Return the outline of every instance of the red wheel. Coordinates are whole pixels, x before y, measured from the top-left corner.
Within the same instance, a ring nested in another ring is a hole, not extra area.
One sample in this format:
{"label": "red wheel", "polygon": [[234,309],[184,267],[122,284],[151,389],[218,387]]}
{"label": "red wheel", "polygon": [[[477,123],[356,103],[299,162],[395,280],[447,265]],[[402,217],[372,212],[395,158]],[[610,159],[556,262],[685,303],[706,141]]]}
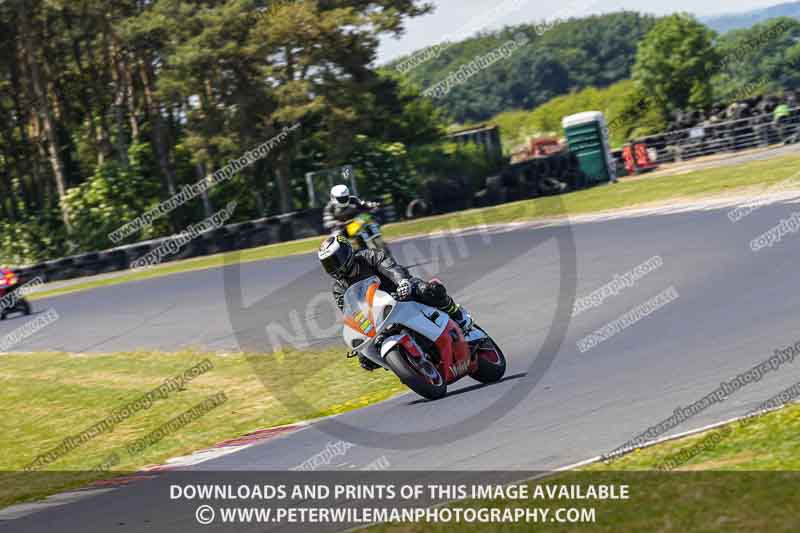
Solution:
{"label": "red wheel", "polygon": [[477,368],[471,375],[472,378],[483,383],[491,383],[499,381],[504,375],[506,368],[506,359],[502,351],[496,343],[488,336],[482,343],[477,352]]}
{"label": "red wheel", "polygon": [[413,358],[407,357],[404,350],[398,346],[390,351],[385,358],[386,362],[404,384],[418,394],[428,399],[434,400],[442,397],[446,394],[447,386],[438,369],[427,359],[419,362]]}

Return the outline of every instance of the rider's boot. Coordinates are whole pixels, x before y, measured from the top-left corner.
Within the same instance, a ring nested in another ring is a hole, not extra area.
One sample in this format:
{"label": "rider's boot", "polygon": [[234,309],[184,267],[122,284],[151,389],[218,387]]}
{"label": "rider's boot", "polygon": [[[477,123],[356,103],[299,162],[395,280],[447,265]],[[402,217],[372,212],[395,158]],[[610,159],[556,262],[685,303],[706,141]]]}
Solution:
{"label": "rider's boot", "polygon": [[460,305],[455,303],[451,297],[451,303],[447,308],[443,309],[459,326],[464,333],[467,333],[472,327],[474,322],[470,314]]}

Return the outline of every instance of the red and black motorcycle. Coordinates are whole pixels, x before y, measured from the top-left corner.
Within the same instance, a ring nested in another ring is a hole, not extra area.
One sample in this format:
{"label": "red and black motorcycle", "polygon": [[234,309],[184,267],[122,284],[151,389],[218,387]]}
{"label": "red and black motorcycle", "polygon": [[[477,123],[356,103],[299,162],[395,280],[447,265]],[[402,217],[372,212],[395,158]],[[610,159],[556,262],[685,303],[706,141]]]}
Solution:
{"label": "red and black motorcycle", "polygon": [[381,291],[379,277],[372,277],[351,285],[344,295],[344,339],[348,347],[381,366],[394,372],[406,386],[427,399],[436,399],[445,396],[448,385],[468,375],[479,382],[490,383],[501,379],[506,369],[506,359],[501,349],[483,329],[475,325],[466,333],[445,313],[432,307],[411,301],[397,301],[391,294]]}
{"label": "red and black motorcycle", "polygon": [[13,313],[20,313],[24,315],[30,315],[32,311],[30,305],[20,290],[20,280],[16,273],[10,270],[4,269],[0,271],[0,320],[5,320],[7,316]]}

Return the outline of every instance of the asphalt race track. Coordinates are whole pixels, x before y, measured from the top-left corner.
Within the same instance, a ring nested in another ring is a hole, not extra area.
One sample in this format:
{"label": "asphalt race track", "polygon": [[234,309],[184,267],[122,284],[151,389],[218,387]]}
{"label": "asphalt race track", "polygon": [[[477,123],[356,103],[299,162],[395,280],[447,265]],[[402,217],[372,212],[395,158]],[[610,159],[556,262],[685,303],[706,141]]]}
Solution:
{"label": "asphalt race track", "polygon": [[[437,402],[422,402],[412,393],[334,418],[336,425],[319,424],[189,468],[207,471],[287,470],[322,450],[330,441],[345,440],[356,444],[326,468],[354,470],[383,456],[393,470],[540,470],[556,468],[610,451],[731,379],[767,359],[776,350],[800,341],[800,296],[796,290],[800,265],[800,234],[787,234],[775,246],[752,252],[749,241],[787,218],[798,204],[784,203],[765,206],[733,224],[723,208],[589,221],[571,225],[526,225],[494,231],[405,240],[392,247],[423,278],[437,274],[502,346],[509,359],[508,379],[493,386],[477,387],[468,377],[451,387],[451,395]],[[34,302],[38,311],[52,306],[62,317],[23,344],[19,350],[112,351],[145,348],[173,350],[190,344],[215,350],[266,349],[265,340],[314,345],[339,342],[332,308],[325,298],[328,285],[310,254],[124,284]],[[145,481],[0,524],[0,531],[194,531],[197,527],[192,515],[176,515],[168,498]],[[672,430],[677,433],[743,414],[800,379],[800,360],[780,367]],[[577,282],[576,295],[584,296],[656,255],[664,264],[600,305],[553,325],[559,303]],[[577,341],[672,286],[679,297],[582,354]],[[550,366],[535,363],[543,345],[554,342],[559,347]],[[483,419],[469,422],[470,432],[455,441],[458,423],[481,411]],[[19,318],[0,324],[0,336],[25,322]],[[558,238],[567,252],[574,242],[575,260],[559,256]],[[242,526],[235,531],[264,530]]]}

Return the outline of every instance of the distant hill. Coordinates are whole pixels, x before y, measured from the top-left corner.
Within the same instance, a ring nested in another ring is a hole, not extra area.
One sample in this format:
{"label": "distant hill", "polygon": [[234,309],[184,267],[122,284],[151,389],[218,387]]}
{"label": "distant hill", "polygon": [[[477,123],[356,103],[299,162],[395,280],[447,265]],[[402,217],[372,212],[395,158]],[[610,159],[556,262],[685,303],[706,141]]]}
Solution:
{"label": "distant hill", "polygon": [[410,55],[424,59],[415,66],[408,67],[409,56],[398,59],[385,66],[396,72],[399,65],[409,79],[425,89],[433,87],[477,59],[491,55],[510,40],[527,43],[515,48],[513,52],[482,69],[473,69],[438,102],[454,121],[462,123],[482,121],[500,112],[515,109],[532,109],[555,97],[588,87],[606,87],[630,76],[638,43],[655,23],[655,17],[625,11],[570,20],[552,25],[522,24],[476,35],[459,42],[443,45],[438,52],[426,56],[423,50]]}
{"label": "distant hill", "polygon": [[701,17],[699,20],[719,33],[724,33],[736,29],[745,29],[750,27],[755,24],[763,22],[769,19],[785,16],[800,19],[800,1],[780,4],[766,8],[752,10],[740,13],[736,13],[707,17]]}

